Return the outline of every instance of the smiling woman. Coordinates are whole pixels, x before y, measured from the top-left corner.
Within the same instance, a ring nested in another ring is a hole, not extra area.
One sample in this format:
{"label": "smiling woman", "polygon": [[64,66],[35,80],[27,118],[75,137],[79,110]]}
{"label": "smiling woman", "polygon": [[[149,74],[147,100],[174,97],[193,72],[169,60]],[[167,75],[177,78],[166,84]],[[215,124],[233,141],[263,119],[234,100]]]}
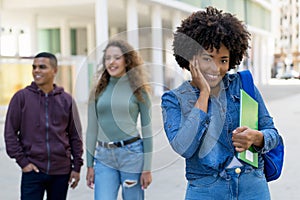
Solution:
{"label": "smiling woman", "polygon": [[[262,154],[272,149],[278,143],[280,136],[259,92],[255,87],[255,96],[259,104],[258,123],[258,131],[248,127],[239,125],[241,80],[239,75],[235,73],[228,73],[230,69],[235,69],[241,62],[244,56],[246,56],[249,45],[250,34],[242,22],[233,15],[209,6],[205,10],[193,13],[181,23],[174,34],[174,40],[173,44],[175,58],[180,67],[189,70],[192,76],[192,80],[186,81],[176,88],[164,93],[161,104],[165,131],[171,146],[178,154],[185,158],[186,164],[186,178],[188,182],[185,200],[201,200],[216,199],[220,200],[241,199],[270,199],[269,189],[264,175]],[[259,164],[257,168],[237,158],[236,153],[248,150],[253,145],[259,156]]]}
{"label": "smiling woman", "polygon": [[[87,152],[87,174],[86,178],[88,187],[94,188],[94,200],[105,199],[116,200],[118,195],[119,188],[122,187],[122,193],[123,199],[140,200],[144,199],[144,191],[152,182],[151,168],[152,156],[152,130],[151,111],[150,88],[145,72],[145,67],[142,59],[138,53],[130,44],[123,40],[110,40],[104,50],[103,60],[104,67],[97,76],[95,86],[91,93],[88,109],[88,123],[86,140]],[[140,132],[138,126],[138,118],[142,127]]]}
{"label": "smiling woman", "polygon": [[120,48],[115,46],[109,46],[111,47],[107,48],[105,55],[105,65],[108,72],[111,76],[115,77],[119,77],[123,76],[126,72],[126,65],[125,58]]}
{"label": "smiling woman", "polygon": [[[191,86],[192,85],[196,87],[199,86],[197,82],[198,78],[194,76],[203,76],[203,77],[207,82],[210,88],[210,93],[214,95],[217,95],[219,90],[220,90],[219,86],[221,86],[219,84],[222,79],[228,71],[229,69],[229,59],[230,53],[227,47],[223,45],[221,45],[219,49],[213,48],[206,51],[203,51],[194,57],[193,64],[191,64],[190,68],[192,76]],[[200,73],[197,71],[200,70]]]}

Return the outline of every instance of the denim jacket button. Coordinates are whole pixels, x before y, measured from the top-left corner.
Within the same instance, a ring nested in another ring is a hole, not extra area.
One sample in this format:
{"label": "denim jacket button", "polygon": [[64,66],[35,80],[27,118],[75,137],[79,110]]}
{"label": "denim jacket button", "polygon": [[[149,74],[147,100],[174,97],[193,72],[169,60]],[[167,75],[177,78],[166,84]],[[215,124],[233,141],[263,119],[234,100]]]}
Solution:
{"label": "denim jacket button", "polygon": [[241,174],[241,169],[240,168],[236,168],[235,171],[235,173],[239,174],[240,172]]}

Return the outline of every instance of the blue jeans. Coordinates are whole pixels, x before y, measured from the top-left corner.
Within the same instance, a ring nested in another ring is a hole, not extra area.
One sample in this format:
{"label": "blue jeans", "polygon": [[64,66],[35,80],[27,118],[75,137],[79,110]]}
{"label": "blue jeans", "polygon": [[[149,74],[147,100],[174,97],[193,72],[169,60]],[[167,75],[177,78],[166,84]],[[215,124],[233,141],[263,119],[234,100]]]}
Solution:
{"label": "blue jeans", "polygon": [[44,173],[41,172],[37,173],[33,171],[24,173],[22,173],[21,186],[21,200],[43,200],[45,191],[47,192],[47,200],[65,200],[67,196],[68,186],[68,181],[70,176],[69,174],[65,175],[48,175]]}
{"label": "blue jeans", "polygon": [[218,176],[208,176],[198,179],[188,181],[188,183],[185,200],[190,200],[270,200],[270,195],[267,183],[262,169],[245,168],[245,166],[240,168],[241,169],[240,173],[237,173],[236,168],[228,169],[224,171]]}
{"label": "blue jeans", "polygon": [[143,147],[142,140],[139,140],[123,147],[115,148],[110,149],[98,146],[96,149],[95,164],[94,168],[95,172],[95,179],[94,181],[95,185],[94,192],[95,200],[116,200],[118,195],[119,189],[121,185],[122,191],[122,196],[124,200],[144,200],[144,192],[141,188],[140,179],[141,172],[143,167]]}

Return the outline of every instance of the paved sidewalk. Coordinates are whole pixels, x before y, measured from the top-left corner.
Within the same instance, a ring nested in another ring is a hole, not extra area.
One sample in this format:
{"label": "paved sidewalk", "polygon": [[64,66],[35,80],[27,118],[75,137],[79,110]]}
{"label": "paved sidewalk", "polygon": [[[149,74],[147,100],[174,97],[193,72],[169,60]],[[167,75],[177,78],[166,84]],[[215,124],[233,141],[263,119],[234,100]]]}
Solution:
{"label": "paved sidewalk", "polygon": [[[297,155],[300,142],[299,126],[300,114],[300,85],[272,85],[259,87],[265,99],[270,112],[274,119],[276,125],[284,138],[286,147],[286,153],[284,169],[282,176],[279,180],[270,183],[270,188],[273,200],[282,200],[280,199],[297,200],[300,198],[300,193],[298,180],[300,179],[300,173],[297,172],[300,167],[300,162]],[[146,191],[146,200],[180,200],[184,199],[184,195],[186,184],[184,176],[184,160],[174,153],[170,147],[163,131],[160,104],[160,99],[153,100],[153,115],[154,145],[153,178],[153,182],[150,187]],[[15,200],[19,199],[20,170],[14,161],[8,158],[4,150],[3,131],[3,123],[0,122],[0,186],[1,190],[0,195],[0,200]],[[84,165],[81,175],[81,181],[78,187],[74,190],[69,190],[68,199],[73,200],[88,200],[93,199],[93,191],[87,188],[85,184],[86,167]],[[80,112],[85,131],[86,118],[85,107],[84,104]]]}

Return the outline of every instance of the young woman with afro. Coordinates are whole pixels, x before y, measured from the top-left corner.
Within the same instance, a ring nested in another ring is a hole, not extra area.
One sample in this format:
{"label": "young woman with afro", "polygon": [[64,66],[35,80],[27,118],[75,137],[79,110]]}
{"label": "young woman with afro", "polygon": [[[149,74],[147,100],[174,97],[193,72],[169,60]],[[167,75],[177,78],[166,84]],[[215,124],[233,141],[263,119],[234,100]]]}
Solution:
{"label": "young woman with afro", "polygon": [[[262,155],[273,148],[278,144],[280,137],[258,89],[255,86],[255,98],[258,103],[258,131],[245,126],[239,127],[240,101],[240,90],[242,86],[240,76],[236,73],[229,73],[229,70],[236,68],[247,54],[249,46],[250,34],[243,23],[233,15],[208,6],[205,10],[196,12],[184,19],[174,34],[173,50],[175,58],[180,67],[191,72],[191,80],[183,82],[179,87],[166,92],[162,96],[162,108],[165,132],[173,149],[186,160],[186,178],[188,182],[185,199],[190,200],[229,200],[234,199],[243,200],[256,199],[254,200],[270,199],[269,189],[264,173],[264,164]],[[247,150],[251,145],[258,153],[258,164],[257,168],[237,158],[237,153]]]}

